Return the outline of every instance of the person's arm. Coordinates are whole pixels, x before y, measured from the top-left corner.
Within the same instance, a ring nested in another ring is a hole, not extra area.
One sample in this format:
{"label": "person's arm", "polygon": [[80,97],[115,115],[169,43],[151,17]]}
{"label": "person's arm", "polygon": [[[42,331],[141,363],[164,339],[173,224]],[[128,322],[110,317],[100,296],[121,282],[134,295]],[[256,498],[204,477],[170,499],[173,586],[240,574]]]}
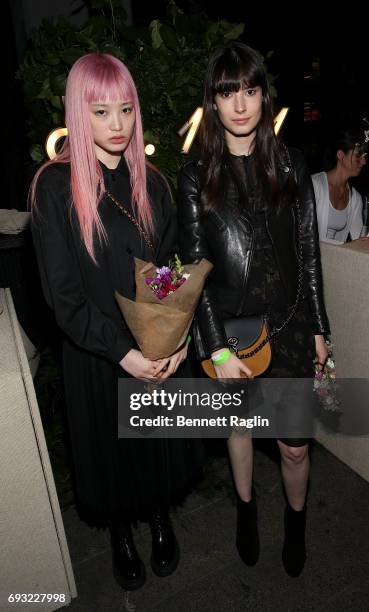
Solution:
{"label": "person's arm", "polygon": [[317,177],[313,175],[311,178],[313,187],[316,206],[316,210],[318,229],[319,239],[323,240],[326,238],[327,228],[323,226],[323,210],[326,203],[324,197],[324,193],[322,189],[320,175]]}
{"label": "person's arm", "polygon": [[[178,179],[178,189],[179,193],[178,210],[179,235],[180,255],[183,263],[197,263],[203,258],[212,261],[200,216],[200,187],[197,162],[189,162],[181,169]],[[210,355],[217,350],[227,346],[227,341],[222,321],[217,311],[216,302],[211,292],[208,278],[196,314],[196,322],[199,326],[206,354]]]}
{"label": "person's arm", "polygon": [[352,240],[360,239],[361,232],[363,228],[362,205],[362,198],[360,194],[355,190],[353,190],[352,199],[353,197],[352,206],[352,215],[349,230],[350,235]]}
{"label": "person's arm", "polygon": [[303,256],[304,281],[311,312],[314,335],[320,335],[329,333],[329,324],[323,297],[323,288],[318,229],[316,211],[316,207],[314,191],[310,175],[304,159],[300,152],[295,151],[292,159],[296,172],[301,222],[301,236]]}
{"label": "person's arm", "polygon": [[[205,257],[208,261],[212,260],[200,216],[200,187],[197,167],[195,162],[190,162],[181,169],[178,179],[179,197],[178,211],[179,227],[179,240],[181,257],[184,263],[196,263]],[[217,310],[215,298],[212,294],[207,281],[196,313],[195,326],[199,325],[204,352],[204,358],[210,355],[213,357],[228,348],[227,340],[223,324]],[[218,378],[228,379],[246,377],[251,377],[252,373],[235,354],[231,354],[226,362],[214,368]]]}
{"label": "person's arm", "polygon": [[69,207],[65,195],[67,191],[58,171],[50,168],[47,173],[40,175],[36,195],[37,208],[32,215],[32,234],[39,268],[43,291],[47,302],[54,312],[58,325],[73,342],[80,347],[103,357],[114,363],[119,363],[135,345],[124,327],[123,320],[121,326],[103,313],[85,292],[77,261],[73,255],[67,224],[69,223]]}

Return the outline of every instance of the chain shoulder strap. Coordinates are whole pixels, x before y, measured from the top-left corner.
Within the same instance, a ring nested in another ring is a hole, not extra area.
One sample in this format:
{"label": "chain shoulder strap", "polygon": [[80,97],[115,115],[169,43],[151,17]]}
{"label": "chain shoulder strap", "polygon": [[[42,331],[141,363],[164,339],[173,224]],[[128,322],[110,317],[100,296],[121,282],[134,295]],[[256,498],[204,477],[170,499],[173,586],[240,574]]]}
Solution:
{"label": "chain shoulder strap", "polygon": [[[302,227],[300,203],[297,196],[295,204],[297,216],[298,244],[298,283],[295,301],[291,307],[287,316],[283,323],[279,327],[275,327],[258,346],[248,353],[242,355],[243,360],[251,357],[258,353],[270,340],[286,328],[295,315],[301,299],[303,288],[303,259],[302,236]],[[285,151],[290,170],[290,171],[294,170],[295,180],[297,184],[297,178],[296,171],[292,163],[289,152],[286,146],[283,147]]]}
{"label": "chain shoulder strap", "polygon": [[105,193],[111,200],[120,210],[122,214],[126,215],[128,218],[137,229],[147,245],[154,255],[154,247],[152,242],[147,232],[143,230],[139,223],[131,213],[125,208],[123,204],[116,199],[110,192],[111,191],[106,190]]}
{"label": "chain shoulder strap", "polygon": [[[300,202],[298,197],[296,197],[295,206],[297,219],[298,247],[297,258],[298,256],[298,283],[295,301],[293,305],[291,306],[290,311],[286,319],[282,325],[271,332],[271,337],[274,336],[285,328],[290,322],[295,315],[300,302],[303,290],[303,259],[302,236],[302,226]],[[292,163],[288,149],[285,145],[283,147],[285,152],[290,170],[294,172],[295,180],[297,185],[297,177],[296,170]]]}

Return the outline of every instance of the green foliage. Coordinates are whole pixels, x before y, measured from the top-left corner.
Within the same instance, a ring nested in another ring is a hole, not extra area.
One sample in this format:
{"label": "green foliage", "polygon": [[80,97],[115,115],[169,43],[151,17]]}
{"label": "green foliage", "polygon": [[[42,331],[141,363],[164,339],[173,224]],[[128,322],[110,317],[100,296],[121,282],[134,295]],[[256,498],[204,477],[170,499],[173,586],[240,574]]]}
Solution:
{"label": "green foliage", "polygon": [[32,39],[24,62],[18,74],[24,84],[25,97],[29,119],[29,129],[30,153],[33,160],[39,163],[45,155],[44,144],[47,134],[56,127],[64,125],[62,97],[64,93],[68,70],[77,58],[89,52],[108,52],[123,60],[129,68],[137,85],[143,117],[145,133],[145,142],[154,144],[157,150],[151,159],[174,186],[177,171],[183,160],[181,149],[182,142],[177,133],[180,128],[189,118],[197,106],[201,105],[203,77],[208,59],[214,48],[240,36],[244,29],[244,24],[234,24],[223,21],[214,22],[202,15],[186,15],[178,8],[173,0],[169,0],[166,23],[155,19],[148,28],[137,29],[125,23],[126,15],[118,0],[90,0],[90,18],[81,28],[74,28],[65,19],[45,20]]}

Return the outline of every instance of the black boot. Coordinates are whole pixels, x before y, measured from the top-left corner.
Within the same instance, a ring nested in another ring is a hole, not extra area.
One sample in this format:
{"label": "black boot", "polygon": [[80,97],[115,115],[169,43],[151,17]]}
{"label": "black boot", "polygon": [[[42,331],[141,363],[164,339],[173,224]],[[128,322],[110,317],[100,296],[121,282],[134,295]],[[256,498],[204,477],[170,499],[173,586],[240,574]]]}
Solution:
{"label": "black boot", "polygon": [[174,533],[169,516],[167,511],[157,507],[154,512],[150,521],[150,525],[152,536],[152,549],[151,564],[153,572],[160,577],[166,577],[173,573],[177,567],[180,555],[179,550],[179,546]]}
{"label": "black boot", "polygon": [[237,521],[236,546],[240,557],[245,564],[249,566],[254,566],[257,562],[259,557],[260,547],[257,520],[257,510],[254,496],[248,503],[244,501],[237,495]]}
{"label": "black boot", "polygon": [[144,584],[146,577],[145,567],[139,556],[134,543],[131,527],[129,523],[125,523],[118,526],[114,525],[110,530],[113,559],[113,571],[115,579],[121,587],[127,590],[135,590],[139,588]]}
{"label": "black boot", "polygon": [[288,575],[292,577],[296,577],[302,573],[306,559],[305,537],[306,517],[306,504],[301,511],[296,511],[288,504],[285,510],[284,519],[285,536],[282,554],[282,559],[284,567]]}

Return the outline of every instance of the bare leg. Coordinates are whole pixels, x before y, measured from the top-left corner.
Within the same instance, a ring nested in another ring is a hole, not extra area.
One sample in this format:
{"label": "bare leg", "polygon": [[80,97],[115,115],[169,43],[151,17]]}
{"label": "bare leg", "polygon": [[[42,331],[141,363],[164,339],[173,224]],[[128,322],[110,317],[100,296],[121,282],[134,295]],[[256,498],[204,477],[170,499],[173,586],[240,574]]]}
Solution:
{"label": "bare leg", "polygon": [[246,434],[244,435],[233,432],[228,441],[228,449],[235,483],[238,494],[241,500],[248,503],[251,499],[251,494],[253,467],[253,450],[252,437]]}
{"label": "bare leg", "polygon": [[246,565],[251,566],[255,565],[259,557],[260,548],[257,521],[257,511],[255,499],[251,494],[252,484],[253,460],[253,449],[252,438],[249,433],[234,431],[228,441],[228,447],[234,479],[238,495],[237,502],[236,547],[241,558]]}
{"label": "bare leg", "polygon": [[291,447],[278,440],[278,444],[281,454],[281,465],[282,477],[290,506],[296,511],[300,511],[304,506],[306,495],[309,471],[309,462],[308,445],[297,447]]}

